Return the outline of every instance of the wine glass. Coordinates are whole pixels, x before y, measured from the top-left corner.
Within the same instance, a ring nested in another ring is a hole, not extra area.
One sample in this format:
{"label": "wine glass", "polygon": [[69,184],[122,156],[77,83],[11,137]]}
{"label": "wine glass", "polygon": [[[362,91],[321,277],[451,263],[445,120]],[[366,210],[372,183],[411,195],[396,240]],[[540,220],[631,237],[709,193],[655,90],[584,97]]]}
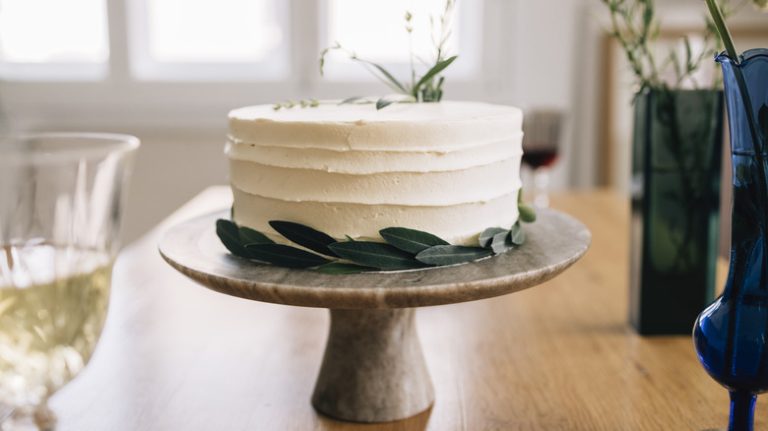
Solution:
{"label": "wine glass", "polygon": [[47,407],[47,401],[55,392],[78,374],[88,362],[102,330],[108,304],[112,263],[118,249],[118,234],[131,161],[139,143],[137,139],[127,135],[58,133],[28,135],[0,140],[0,430],[53,430],[56,421],[54,413]]}
{"label": "wine glass", "polygon": [[561,111],[555,110],[534,110],[527,114],[525,118],[522,162],[533,170],[534,195],[533,204],[542,207],[549,207],[549,171],[557,160],[560,143],[563,115]]}

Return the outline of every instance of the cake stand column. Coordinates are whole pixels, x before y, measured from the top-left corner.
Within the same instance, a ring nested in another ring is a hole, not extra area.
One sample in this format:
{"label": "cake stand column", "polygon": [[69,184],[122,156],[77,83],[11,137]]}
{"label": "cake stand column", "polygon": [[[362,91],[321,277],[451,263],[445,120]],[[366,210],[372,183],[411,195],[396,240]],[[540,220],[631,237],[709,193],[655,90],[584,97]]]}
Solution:
{"label": "cake stand column", "polygon": [[434,401],[434,392],[415,327],[415,309],[375,310],[351,310],[331,309],[330,331],[324,356],[312,399],[313,406],[320,412],[338,419],[359,422],[384,422],[407,418],[428,409]]}

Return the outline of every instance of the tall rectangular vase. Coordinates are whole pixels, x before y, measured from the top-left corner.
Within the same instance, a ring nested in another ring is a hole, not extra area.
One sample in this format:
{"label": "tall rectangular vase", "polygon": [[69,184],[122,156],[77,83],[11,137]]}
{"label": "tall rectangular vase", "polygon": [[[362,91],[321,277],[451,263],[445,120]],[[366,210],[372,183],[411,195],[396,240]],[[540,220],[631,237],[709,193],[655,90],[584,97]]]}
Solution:
{"label": "tall rectangular vase", "polygon": [[689,334],[699,312],[714,299],[715,273],[718,247],[721,157],[723,140],[723,92],[711,90],[678,90],[654,89],[644,91],[636,96],[632,169],[632,207],[630,253],[630,321],[634,328],[642,335]]}

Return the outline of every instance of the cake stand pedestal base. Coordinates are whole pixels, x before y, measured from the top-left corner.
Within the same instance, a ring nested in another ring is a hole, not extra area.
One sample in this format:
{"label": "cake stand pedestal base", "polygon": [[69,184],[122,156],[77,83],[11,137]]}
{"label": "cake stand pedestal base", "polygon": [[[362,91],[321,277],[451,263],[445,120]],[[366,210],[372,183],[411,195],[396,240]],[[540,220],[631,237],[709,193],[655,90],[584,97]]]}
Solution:
{"label": "cake stand pedestal base", "polygon": [[434,401],[434,392],[422,351],[415,325],[415,310],[411,308],[382,310],[351,310],[331,309],[330,331],[323,360],[312,398],[312,404],[320,413],[342,420],[358,422],[383,422],[406,418],[428,409]]}

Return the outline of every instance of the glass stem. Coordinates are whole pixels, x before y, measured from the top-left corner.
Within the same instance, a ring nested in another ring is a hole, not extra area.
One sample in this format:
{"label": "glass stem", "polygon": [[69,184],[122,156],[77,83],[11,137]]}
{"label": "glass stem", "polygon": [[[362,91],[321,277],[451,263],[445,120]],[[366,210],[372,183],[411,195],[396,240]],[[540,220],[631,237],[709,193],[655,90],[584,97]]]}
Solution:
{"label": "glass stem", "polygon": [[545,168],[539,168],[534,170],[533,176],[534,184],[534,205],[545,208],[549,206],[549,197],[548,193],[549,183],[549,171]]}
{"label": "glass stem", "polygon": [[734,391],[730,393],[730,415],[728,431],[753,431],[754,417],[754,409],[756,401],[756,396],[747,392]]}

